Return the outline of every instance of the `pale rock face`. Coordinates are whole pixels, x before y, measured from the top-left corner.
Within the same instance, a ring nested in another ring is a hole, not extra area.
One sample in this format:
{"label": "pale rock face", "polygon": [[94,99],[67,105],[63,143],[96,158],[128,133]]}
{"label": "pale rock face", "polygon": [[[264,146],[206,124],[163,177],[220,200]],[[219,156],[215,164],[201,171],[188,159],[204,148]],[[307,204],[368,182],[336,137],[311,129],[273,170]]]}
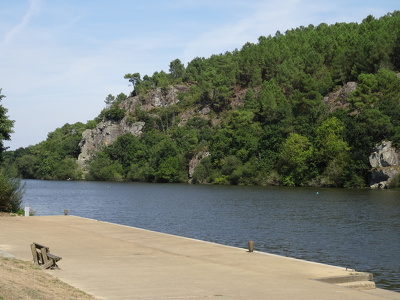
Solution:
{"label": "pale rock face", "polygon": [[335,91],[328,94],[323,100],[328,106],[329,107],[331,112],[336,110],[339,109],[343,109],[349,106],[349,104],[347,100],[348,96],[354,91],[355,91],[357,87],[357,83],[355,82],[348,82],[341,88]]}
{"label": "pale rock face", "polygon": [[142,99],[140,96],[130,97],[118,105],[127,112],[125,116],[120,122],[109,121],[111,120],[101,122],[92,130],[89,129],[83,132],[80,144],[81,152],[78,158],[77,162],[85,172],[85,162],[92,157],[94,153],[100,151],[105,147],[111,145],[120,136],[127,133],[130,133],[135,136],[140,136],[145,125],[145,122],[139,122],[133,123],[129,121],[129,114],[135,111],[135,110],[139,105],[142,110],[148,111],[156,107],[168,107],[168,106],[179,103],[178,93],[186,91],[189,87],[185,85],[178,85],[176,86],[172,86],[167,89],[157,88],[151,91]]}
{"label": "pale rock face", "polygon": [[395,165],[399,165],[399,154],[397,151],[397,149],[392,146],[392,142],[390,141],[385,141],[373,148],[373,152],[370,156],[369,159],[370,163],[373,168],[380,167],[387,167]]}
{"label": "pale rock face", "polygon": [[126,110],[127,113],[134,112],[135,108],[139,105],[143,110],[147,111],[153,108],[158,107],[167,107],[171,105],[179,103],[178,93],[187,91],[188,87],[184,85],[178,85],[176,86],[171,86],[166,90],[161,88],[157,88],[148,92],[144,98],[139,96],[130,97],[121,103],[120,107]]}
{"label": "pale rock face", "polygon": [[393,177],[400,173],[400,154],[396,148],[392,146],[392,141],[383,141],[382,143],[377,145],[373,150],[369,158],[370,164],[373,169],[371,170],[370,183],[370,188],[387,188],[388,185]]}
{"label": "pale rock face", "polygon": [[189,169],[188,171],[190,180],[189,181],[190,183],[193,177],[194,171],[197,165],[200,164],[201,160],[206,157],[211,155],[208,151],[204,152],[203,151],[196,153],[192,158],[189,163]]}
{"label": "pale rock face", "polygon": [[119,136],[128,133],[130,133],[139,137],[145,124],[144,122],[137,122],[132,124],[126,123],[125,117],[121,122],[117,122],[109,121],[101,122],[92,130],[88,129],[83,132],[81,141],[79,144],[81,151],[77,161],[80,166],[85,170],[85,162],[96,152],[101,151],[105,147],[112,144]]}

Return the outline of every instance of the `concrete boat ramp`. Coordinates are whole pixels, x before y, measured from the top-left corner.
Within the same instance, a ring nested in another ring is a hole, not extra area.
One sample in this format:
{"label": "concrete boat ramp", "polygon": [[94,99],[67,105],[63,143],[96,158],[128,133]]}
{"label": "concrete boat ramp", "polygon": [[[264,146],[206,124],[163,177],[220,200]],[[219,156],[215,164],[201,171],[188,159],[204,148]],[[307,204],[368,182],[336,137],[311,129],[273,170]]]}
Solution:
{"label": "concrete boat ramp", "polygon": [[[100,299],[253,299],[353,299],[400,299],[400,293],[377,289],[370,289],[372,284],[364,274],[343,268],[258,252],[250,252],[246,249],[237,248],[99,221],[72,216],[36,216],[32,217],[0,217],[0,249],[2,253],[11,254],[21,260],[32,261],[30,244],[35,242],[49,247],[52,253],[63,258],[58,264],[60,269],[46,271],[66,282]],[[350,285],[367,288],[362,290],[347,287]]]}

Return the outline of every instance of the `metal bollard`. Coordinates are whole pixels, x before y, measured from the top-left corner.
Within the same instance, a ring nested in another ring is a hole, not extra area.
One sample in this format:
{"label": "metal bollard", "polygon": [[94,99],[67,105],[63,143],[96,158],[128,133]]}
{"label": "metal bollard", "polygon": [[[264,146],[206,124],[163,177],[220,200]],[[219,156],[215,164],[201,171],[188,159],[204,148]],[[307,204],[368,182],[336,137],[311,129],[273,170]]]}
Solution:
{"label": "metal bollard", "polygon": [[64,215],[68,215],[68,209],[64,209]]}
{"label": "metal bollard", "polygon": [[249,241],[248,244],[248,248],[249,252],[253,252],[254,250],[254,242],[253,241]]}

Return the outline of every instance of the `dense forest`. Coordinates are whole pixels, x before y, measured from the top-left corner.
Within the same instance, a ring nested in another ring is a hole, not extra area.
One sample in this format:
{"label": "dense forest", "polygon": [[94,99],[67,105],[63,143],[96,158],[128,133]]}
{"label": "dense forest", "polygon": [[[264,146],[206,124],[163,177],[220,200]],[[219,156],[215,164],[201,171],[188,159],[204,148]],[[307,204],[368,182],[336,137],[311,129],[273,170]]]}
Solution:
{"label": "dense forest", "polygon": [[[366,185],[370,168],[368,157],[373,147],[383,140],[391,140],[396,147],[400,145],[400,10],[377,19],[370,15],[360,23],[344,23],[311,25],[277,33],[273,36],[261,36],[256,43],[247,43],[240,49],[206,58],[196,57],[185,66],[178,58],[169,63],[169,72],[155,72],[152,76],[130,73],[123,76],[133,84],[132,95],[108,95],[105,100],[106,107],[95,119],[86,123],[67,124],[48,134],[47,139],[39,144],[4,153],[6,162],[20,173],[22,178],[107,180],[158,182],[179,182],[263,185],[361,187]],[[143,132],[139,137],[129,134],[121,135],[117,140],[94,155],[88,163],[85,172],[77,165],[76,160],[80,152],[79,144],[84,130],[93,128],[102,120],[120,121],[125,117],[134,122],[145,122]],[[188,88],[179,94],[179,104],[145,110],[138,107],[128,114],[121,104],[131,97],[142,97],[158,87],[167,92],[169,86],[183,85]],[[342,102],[330,103],[326,99],[350,82],[357,82],[356,88]],[[190,177],[188,173],[189,163],[196,154],[201,158]],[[199,113],[205,108],[209,109],[207,114]]]}

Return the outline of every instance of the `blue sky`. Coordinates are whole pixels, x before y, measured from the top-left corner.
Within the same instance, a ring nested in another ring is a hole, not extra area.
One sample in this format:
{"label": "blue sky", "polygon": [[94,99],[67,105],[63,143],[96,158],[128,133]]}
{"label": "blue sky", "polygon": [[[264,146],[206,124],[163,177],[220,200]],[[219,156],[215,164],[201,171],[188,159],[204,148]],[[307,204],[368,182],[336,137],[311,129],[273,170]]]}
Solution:
{"label": "blue sky", "polygon": [[398,0],[357,1],[327,0],[282,0],[278,1],[262,0],[151,0],[145,1],[125,0],[0,0],[0,87],[6,98],[0,103],[9,110],[8,115],[15,123],[12,141],[4,143],[12,150],[36,144],[46,139],[48,133],[67,123],[84,122],[95,118],[105,106],[104,99],[109,94],[128,93],[132,90],[123,74],[139,72],[142,76],[163,70],[168,72],[170,62],[178,57],[185,64],[196,57],[206,57],[240,48],[247,42],[257,42],[259,36],[274,35],[278,29],[282,32],[302,25],[343,22],[361,22],[368,14],[378,18],[400,8]]}

